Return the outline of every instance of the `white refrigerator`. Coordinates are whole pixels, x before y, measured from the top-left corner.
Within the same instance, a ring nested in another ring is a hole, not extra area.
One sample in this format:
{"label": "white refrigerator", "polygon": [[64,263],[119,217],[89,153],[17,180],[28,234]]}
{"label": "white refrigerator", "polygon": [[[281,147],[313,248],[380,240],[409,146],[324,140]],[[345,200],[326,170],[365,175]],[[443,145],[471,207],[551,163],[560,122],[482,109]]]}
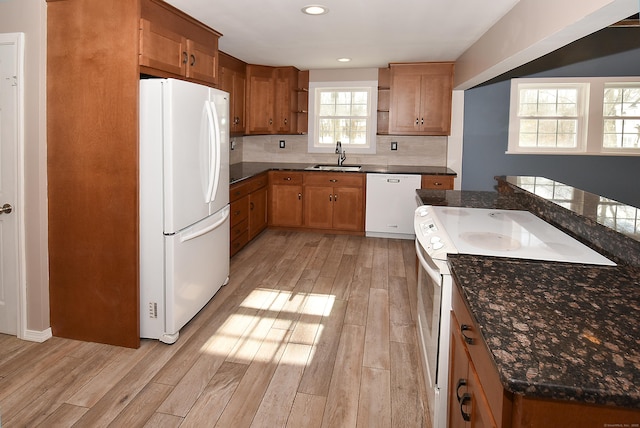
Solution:
{"label": "white refrigerator", "polygon": [[140,333],[142,338],[158,339],[166,343],[174,343],[178,338],[179,330],[197,314],[228,281],[229,271],[229,153],[228,149],[229,129],[229,93],[201,85],[175,79],[140,79],[140,187],[139,218],[140,240]]}

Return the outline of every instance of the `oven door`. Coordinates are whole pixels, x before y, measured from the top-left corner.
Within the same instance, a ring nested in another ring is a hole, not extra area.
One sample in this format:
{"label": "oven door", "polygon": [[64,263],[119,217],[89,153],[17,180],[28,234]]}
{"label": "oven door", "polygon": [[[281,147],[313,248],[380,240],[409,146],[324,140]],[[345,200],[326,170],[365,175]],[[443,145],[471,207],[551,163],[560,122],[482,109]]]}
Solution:
{"label": "oven door", "polygon": [[418,302],[417,306],[418,320],[418,329],[425,381],[430,410],[434,410],[435,390],[439,381],[438,376],[440,334],[440,328],[442,312],[441,304],[443,276],[440,269],[436,264],[426,253],[418,241],[416,240],[416,253],[418,260],[418,273],[417,290]]}
{"label": "oven door", "polygon": [[418,260],[418,279],[417,283],[418,309],[418,334],[429,409],[434,428],[446,428],[448,411],[447,407],[449,358],[450,316],[453,281],[446,261],[431,259],[416,239],[416,253]]}

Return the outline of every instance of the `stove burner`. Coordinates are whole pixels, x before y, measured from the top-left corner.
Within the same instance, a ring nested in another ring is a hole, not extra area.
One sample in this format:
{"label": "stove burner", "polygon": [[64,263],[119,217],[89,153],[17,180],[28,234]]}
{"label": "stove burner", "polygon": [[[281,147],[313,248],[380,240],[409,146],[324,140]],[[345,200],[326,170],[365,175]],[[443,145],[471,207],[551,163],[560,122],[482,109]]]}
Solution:
{"label": "stove burner", "polygon": [[460,234],[460,238],[472,246],[483,249],[494,251],[515,251],[521,248],[521,242],[506,235],[489,232],[467,232]]}

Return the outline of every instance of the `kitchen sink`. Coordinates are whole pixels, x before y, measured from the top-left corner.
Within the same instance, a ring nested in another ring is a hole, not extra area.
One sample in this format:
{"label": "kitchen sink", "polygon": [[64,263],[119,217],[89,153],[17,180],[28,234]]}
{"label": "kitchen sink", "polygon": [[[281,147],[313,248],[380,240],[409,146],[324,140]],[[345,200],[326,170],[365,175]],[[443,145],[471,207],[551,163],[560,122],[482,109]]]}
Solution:
{"label": "kitchen sink", "polygon": [[305,170],[330,171],[337,171],[356,172],[361,170],[361,166],[357,165],[338,165],[322,164],[318,164],[305,168]]}

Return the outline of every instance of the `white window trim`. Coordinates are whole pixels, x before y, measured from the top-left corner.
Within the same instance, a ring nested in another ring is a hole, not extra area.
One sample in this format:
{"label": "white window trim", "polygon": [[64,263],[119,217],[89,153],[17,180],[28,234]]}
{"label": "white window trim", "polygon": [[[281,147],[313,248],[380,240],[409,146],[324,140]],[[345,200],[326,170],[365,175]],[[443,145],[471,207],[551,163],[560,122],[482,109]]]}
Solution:
{"label": "white window trim", "polygon": [[[603,101],[605,84],[609,83],[640,82],[640,77],[632,76],[630,77],[600,77],[556,78],[520,78],[511,80],[508,146],[507,154],[534,154],[557,155],[587,155],[610,156],[640,156],[640,149],[626,148],[603,148]],[[542,87],[546,84],[550,85],[575,84],[585,84],[586,90],[584,97],[586,105],[582,116],[579,120],[578,143],[576,148],[547,148],[519,147],[519,120],[518,116],[519,102],[519,90],[522,85],[529,85]]]}
{"label": "white window trim", "polygon": [[369,108],[367,120],[367,146],[355,145],[342,143],[342,147],[347,153],[358,154],[376,154],[377,112],[377,81],[330,81],[326,82],[309,82],[309,103],[308,126],[308,153],[335,153],[335,147],[320,147],[315,143],[318,141],[317,128],[316,105],[316,88],[365,88],[369,89]]}

